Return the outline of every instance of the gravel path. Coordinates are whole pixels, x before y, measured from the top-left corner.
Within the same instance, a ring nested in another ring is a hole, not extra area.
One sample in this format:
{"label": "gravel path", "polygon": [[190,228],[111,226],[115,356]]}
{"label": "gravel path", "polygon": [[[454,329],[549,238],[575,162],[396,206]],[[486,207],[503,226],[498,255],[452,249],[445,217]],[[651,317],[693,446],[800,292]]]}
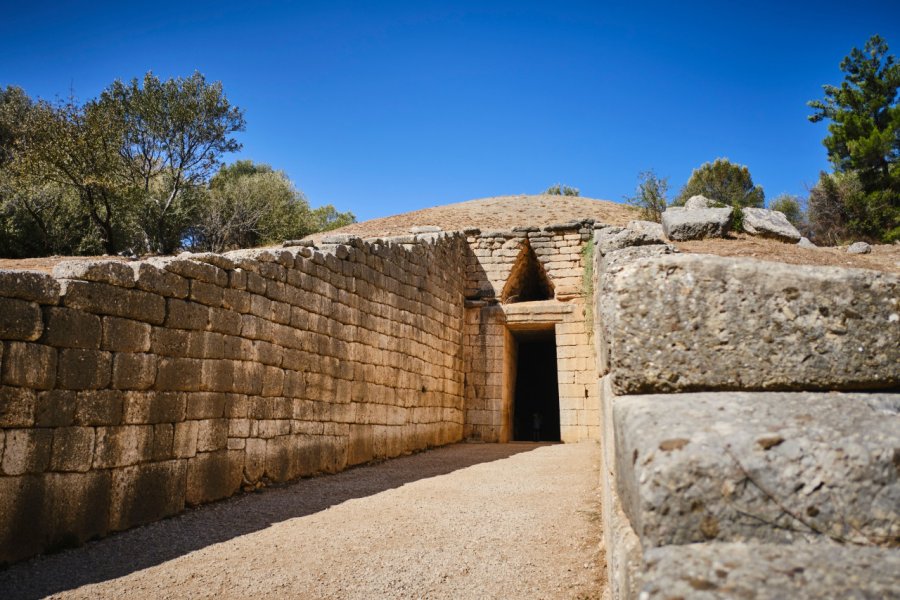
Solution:
{"label": "gravel path", "polygon": [[600,598],[603,589],[605,568],[600,543],[598,476],[599,446],[591,441],[578,444],[460,444],[241,496],[55,555],[41,557],[0,572],[0,597],[5,599],[42,597],[79,598],[483,598]]}

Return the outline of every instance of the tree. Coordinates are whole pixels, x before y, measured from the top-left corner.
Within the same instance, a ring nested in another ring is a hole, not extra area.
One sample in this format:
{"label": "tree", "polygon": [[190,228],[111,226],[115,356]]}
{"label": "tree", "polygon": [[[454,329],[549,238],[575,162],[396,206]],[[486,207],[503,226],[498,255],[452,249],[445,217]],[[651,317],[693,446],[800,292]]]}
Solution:
{"label": "tree", "polygon": [[544,194],[551,195],[568,196],[575,197],[580,196],[580,190],[576,188],[566,185],[557,183],[545,190]]}
{"label": "tree", "polygon": [[661,216],[667,207],[668,179],[659,177],[651,170],[639,173],[638,178],[639,182],[634,196],[624,198],[628,203],[640,209],[641,218],[651,221],[661,222]]}
{"label": "tree", "polygon": [[750,207],[764,207],[765,197],[762,187],[753,183],[749,169],[745,166],[732,163],[726,158],[719,158],[711,163],[706,163],[692,172],[691,176],[676,198],[673,204],[681,206],[690,198],[695,195],[702,195],[719,203],[737,208]]}
{"label": "tree", "polygon": [[769,208],[783,213],[790,223],[796,227],[801,228],[804,224],[804,220],[803,201],[800,197],[789,194],[781,194],[770,203]]}
{"label": "tree", "polygon": [[303,237],[317,231],[355,221],[352,214],[338,212],[330,205],[312,211],[304,195],[296,189],[284,173],[264,164],[256,164],[251,161],[238,161],[231,165],[223,166],[210,182],[192,237],[192,244],[195,248],[216,251],[232,248],[247,247]]}
{"label": "tree", "polygon": [[208,83],[203,75],[198,72],[187,78],[178,78],[162,81],[149,71],[140,83],[136,78],[127,83],[117,80],[102,93],[98,104],[113,113],[123,125],[124,136],[119,151],[123,161],[124,173],[130,184],[140,190],[143,203],[141,221],[150,250],[161,253],[172,253],[181,242],[180,235],[191,219],[194,209],[189,200],[199,197],[193,193],[219,167],[221,154],[238,151],[242,147],[231,135],[246,127],[242,111],[227,100],[220,82]]}
{"label": "tree", "polygon": [[[862,191],[846,197],[852,205],[845,206],[847,233],[887,241],[900,238],[900,107],[897,100],[900,87],[900,66],[893,55],[889,55],[887,41],[874,34],[866,43],[863,50],[854,47],[839,65],[845,76],[840,86],[824,85],[825,98],[807,103],[816,112],[808,118],[814,123],[827,119],[829,134],[823,141],[835,171],[844,174],[855,173]],[[820,177],[823,193],[830,184]]]}

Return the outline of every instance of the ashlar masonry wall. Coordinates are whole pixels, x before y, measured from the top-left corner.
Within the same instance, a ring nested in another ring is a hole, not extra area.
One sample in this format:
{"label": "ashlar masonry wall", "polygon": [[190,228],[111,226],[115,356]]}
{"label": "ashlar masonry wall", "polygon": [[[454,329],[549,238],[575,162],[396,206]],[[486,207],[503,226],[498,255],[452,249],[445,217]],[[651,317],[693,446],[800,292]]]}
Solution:
{"label": "ashlar masonry wall", "polygon": [[[590,314],[584,308],[591,303],[590,278],[593,220],[557,224],[542,228],[528,227],[496,232],[466,231],[470,251],[467,268],[465,330],[466,415],[465,438],[493,442],[509,442],[512,435],[510,417],[511,405],[514,400],[516,330],[528,329],[552,329],[556,340],[560,409],[560,431],[562,442],[599,438],[599,397],[591,336]],[[509,291],[509,279],[530,250],[552,286],[552,297],[542,301],[507,302],[502,296]]]}
{"label": "ashlar masonry wall", "polygon": [[67,546],[180,512],[185,507],[224,498],[241,489],[322,472],[334,472],[354,464],[462,439],[464,426],[463,335],[466,242],[462,236],[442,234],[393,240],[336,239],[320,248],[299,247],[194,255],[127,263],[109,261],[64,263],[51,275],[0,270],[0,563],[14,561],[46,550]]}

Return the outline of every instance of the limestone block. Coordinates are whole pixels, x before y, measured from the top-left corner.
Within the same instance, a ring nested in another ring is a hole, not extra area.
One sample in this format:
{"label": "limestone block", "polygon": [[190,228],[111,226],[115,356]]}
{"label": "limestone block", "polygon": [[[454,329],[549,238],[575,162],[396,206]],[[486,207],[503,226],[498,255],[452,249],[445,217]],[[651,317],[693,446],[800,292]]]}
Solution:
{"label": "limestone block", "polygon": [[134,287],[134,270],[125,263],[111,260],[71,260],[59,263],[53,267],[53,277],[59,279],[78,280],[103,283],[126,288]]}
{"label": "limestone block", "polygon": [[743,217],[743,230],[749,234],[781,240],[790,243],[800,242],[801,234],[788,220],[783,212],[758,208],[748,207],[742,209]]}
{"label": "limestone block", "polygon": [[608,337],[615,393],[716,389],[830,389],[889,388],[900,384],[900,277],[889,273],[831,267],[812,267],[698,255],[676,255],[635,261],[618,270],[603,287],[608,296],[600,302],[601,321]]}
{"label": "limestone block", "polygon": [[58,365],[57,387],[64,389],[78,390],[93,389],[100,389],[109,385],[111,374],[112,353],[102,351],[82,349],[70,349],[60,349]]}
{"label": "limestone block", "polygon": [[188,391],[199,390],[202,372],[202,361],[198,359],[182,358],[160,358],[155,385],[155,389],[163,391]]}
{"label": "limestone block", "polygon": [[184,496],[187,469],[185,461],[172,460],[116,469],[112,470],[110,513],[109,518],[109,527],[111,531],[117,531],[152,522],[181,512],[184,508]]}
{"label": "limestone block", "polygon": [[900,535],[900,476],[896,468],[896,444],[900,436],[900,394],[862,394],[762,392],[724,392],[668,395],[618,396],[613,402],[618,490],[624,507],[644,548],[697,542],[756,540],[770,542],[834,541],[867,545],[893,545]]}
{"label": "limestone block", "polygon": [[261,479],[265,472],[267,443],[265,439],[251,438],[246,439],[245,454],[245,463],[244,470],[246,479],[251,482],[255,482]]}
{"label": "limestone block", "polygon": [[669,207],[662,215],[662,224],[665,235],[671,240],[692,240],[713,237],[724,237],[730,227],[733,209],[729,207],[724,208],[690,209],[679,207]]}
{"label": "limestone block", "polygon": [[52,453],[49,466],[50,470],[64,472],[68,471],[81,472],[86,472],[91,468],[95,441],[95,430],[91,427],[61,427],[53,430]]}
{"label": "limestone block", "polygon": [[124,394],[123,411],[123,423],[130,424],[152,424],[181,422],[185,418],[186,404],[185,394],[174,392],[153,392],[133,391]]}
{"label": "limestone block", "polygon": [[139,289],[166,297],[185,298],[189,292],[189,284],[188,280],[174,273],[168,271],[150,262],[142,261],[128,264],[134,272],[135,286]]}
{"label": "limestone block", "polygon": [[189,458],[195,456],[197,452],[198,428],[197,421],[186,421],[175,423],[173,449],[174,454],[176,458]]}
{"label": "limestone block", "polygon": [[167,302],[168,309],[165,324],[166,327],[171,328],[191,330],[203,330],[207,328],[210,318],[210,308],[202,304],[192,301],[169,298]]}
{"label": "limestone block", "polygon": [[98,427],[97,432],[93,468],[99,469],[132,465],[150,459],[153,427],[148,425],[127,425],[112,427]]}
{"label": "limestone block", "polygon": [[190,291],[189,298],[194,301],[208,306],[219,307],[223,306],[224,292],[224,288],[220,285],[212,284],[196,280],[191,280],[190,285]]}
{"label": "limestone block", "polygon": [[871,253],[872,249],[868,243],[864,242],[855,242],[848,247],[846,251],[850,254],[867,254]]}
{"label": "limestone block", "polygon": [[202,453],[189,460],[188,464],[185,501],[189,505],[196,505],[227,497],[239,489],[241,483],[243,464],[238,462],[229,456],[229,451],[223,450],[214,452]]}
{"label": "limestone block", "polygon": [[150,350],[150,341],[151,325],[137,321],[108,316],[103,318],[102,329],[101,349],[119,352],[146,352]]}
{"label": "limestone block", "polygon": [[247,418],[249,410],[249,402],[247,396],[235,394],[227,394],[226,399],[225,412],[224,416],[233,419]]}
{"label": "limestone block", "polygon": [[128,318],[153,324],[161,324],[165,317],[165,299],[159,295],[133,289],[127,289],[106,284],[74,280],[62,280],[63,303],[67,306],[98,314]]}
{"label": "limestone block", "polygon": [[0,470],[6,475],[21,475],[27,473],[40,473],[47,469],[50,458],[53,433],[50,429],[10,429],[6,431],[5,442]]}
{"label": "limestone block", "polygon": [[228,395],[220,393],[193,393],[187,395],[186,410],[186,419],[192,420],[207,419],[217,419],[223,417]]}
{"label": "limestone block", "polygon": [[[235,311],[242,314],[249,312],[252,295],[241,289],[236,289],[226,288],[223,292],[223,300],[222,304],[224,308]],[[246,286],[246,280],[243,285]]]}
{"label": "limestone block", "polygon": [[0,478],[0,563],[22,559],[42,551],[60,549],[77,545],[106,533],[110,500],[110,478],[108,472],[58,474],[54,473]]}
{"label": "limestone block", "polygon": [[223,449],[226,447],[228,432],[228,419],[206,419],[197,421],[198,427],[197,452],[205,452]]}
{"label": "limestone block", "polygon": [[23,342],[8,342],[5,346],[6,348],[2,366],[2,384],[38,389],[52,389],[56,383],[57,363],[57,352],[54,348],[42,345]]}
{"label": "limestone block", "polygon": [[148,262],[176,274],[194,281],[198,281],[208,283],[220,287],[225,287],[228,283],[228,276],[225,270],[210,264],[179,257],[175,258],[168,257],[164,258],[159,258],[149,259]]}
{"label": "limestone block", "polygon": [[99,348],[101,335],[100,319],[94,315],[69,308],[49,306],[44,308],[44,332],[39,342],[57,347],[94,349]]}
{"label": "limestone block", "polygon": [[694,195],[685,202],[684,208],[691,210],[710,208],[720,207],[722,203],[708,198],[702,195]]}
{"label": "limestone block", "polygon": [[122,423],[123,409],[123,392],[115,390],[88,390],[78,392],[76,396],[74,419],[74,423],[78,425],[89,426],[117,425]]}
{"label": "limestone block", "polygon": [[[608,227],[597,231],[594,236],[596,249],[603,255],[613,251],[632,246],[639,246],[665,244],[661,231],[658,233],[650,228],[642,226],[633,228]],[[633,222],[637,224],[646,222]]]}
{"label": "limestone block", "polygon": [[0,289],[5,298],[15,298],[36,302],[40,304],[57,304],[59,299],[60,287],[55,278],[45,273],[34,271],[6,270],[0,270]]}
{"label": "limestone block", "polygon": [[[74,421],[74,417],[76,401],[76,392],[65,390],[48,390],[37,393],[34,415],[34,425],[41,427],[62,427],[72,425]],[[0,426],[2,426],[2,419],[0,419]]]}
{"label": "limestone block", "polygon": [[702,600],[718,598],[781,598],[804,599],[831,598],[894,598],[898,591],[897,575],[900,571],[900,552],[886,549],[817,544],[813,545],[788,545],[747,543],[709,543],[650,549],[645,556],[646,571],[641,575],[640,599],[687,598]]}
{"label": "limestone block", "polygon": [[167,460],[175,458],[174,451],[174,423],[158,423],[153,426],[153,430],[150,460],[157,461]]}
{"label": "limestone block", "polygon": [[231,392],[234,388],[233,375],[236,361],[224,360],[206,360],[202,361],[200,390],[212,392]]}
{"label": "limestone block", "polygon": [[157,359],[156,355],[143,353],[115,353],[113,361],[111,386],[115,389],[132,390],[146,390],[153,386],[156,377]]}
{"label": "limestone block", "polygon": [[34,341],[41,337],[43,329],[42,315],[39,304],[23,300],[0,297],[0,339],[13,340]]}
{"label": "limestone block", "polygon": [[237,267],[236,263],[232,260],[224,255],[211,252],[192,253],[190,252],[183,252],[177,256],[180,259],[186,259],[209,264],[226,271],[234,269]]}

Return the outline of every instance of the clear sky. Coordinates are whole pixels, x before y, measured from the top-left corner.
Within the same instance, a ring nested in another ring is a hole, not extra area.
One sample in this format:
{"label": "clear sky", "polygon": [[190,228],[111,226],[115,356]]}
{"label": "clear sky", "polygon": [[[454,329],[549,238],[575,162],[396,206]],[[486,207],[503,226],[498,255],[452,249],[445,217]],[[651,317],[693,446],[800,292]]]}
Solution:
{"label": "clear sky", "polygon": [[538,192],[559,181],[579,188],[584,196],[620,201],[634,190],[638,171],[653,168],[677,191],[698,165],[722,156],[747,165],[770,199],[783,192],[803,194],[828,165],[822,142],[827,127],[807,122],[806,100],[822,97],[821,84],[840,82],[839,62],[853,46],[861,47],[871,34],[880,33],[900,57],[900,2],[638,2],[311,2],[39,2],[0,0],[0,85],[16,84],[38,98],[94,97],[114,79],[140,77],[149,69],[163,78],[199,72],[222,82],[229,100],[246,110],[247,130],[238,136],[244,147],[239,156],[283,168],[314,205],[331,203],[364,219],[484,196]]}

